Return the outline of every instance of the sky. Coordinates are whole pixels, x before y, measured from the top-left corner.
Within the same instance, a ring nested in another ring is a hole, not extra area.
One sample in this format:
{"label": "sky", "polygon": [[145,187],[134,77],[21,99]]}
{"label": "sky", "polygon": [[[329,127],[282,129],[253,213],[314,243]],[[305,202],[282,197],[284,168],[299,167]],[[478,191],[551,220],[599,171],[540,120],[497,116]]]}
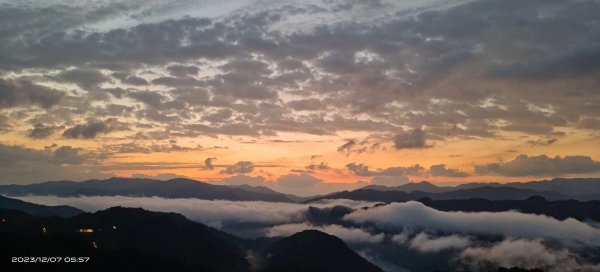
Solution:
{"label": "sky", "polygon": [[51,180],[81,180],[114,176],[164,178],[185,177],[221,184],[265,185],[298,194],[320,193],[372,184],[393,186],[423,179],[449,185],[464,182],[505,182],[547,179],[557,177],[600,177],[600,1],[570,0],[479,0],[469,1],[421,0],[201,1],[125,1],[101,0],[0,1],[0,183],[26,184]]}

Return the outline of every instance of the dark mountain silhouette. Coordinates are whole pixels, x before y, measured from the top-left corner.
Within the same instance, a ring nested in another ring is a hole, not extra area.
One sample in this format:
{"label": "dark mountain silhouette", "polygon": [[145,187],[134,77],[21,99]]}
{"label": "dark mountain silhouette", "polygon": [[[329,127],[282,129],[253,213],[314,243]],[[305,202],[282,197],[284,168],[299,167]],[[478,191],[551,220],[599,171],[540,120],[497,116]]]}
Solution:
{"label": "dark mountain silhouette", "polygon": [[432,193],[417,191],[412,192],[396,191],[383,191],[363,188],[351,191],[344,191],[315,198],[305,202],[307,203],[325,199],[346,199],[381,202],[402,202],[412,200],[417,200],[421,198],[429,198],[435,200],[468,199],[475,198],[484,198],[490,200],[524,200],[532,196],[539,195],[547,199],[554,200],[563,200],[570,199],[571,197],[552,192],[544,192],[506,187],[476,187],[478,188],[453,190],[448,192]]}
{"label": "dark mountain silhouette", "polygon": [[[249,271],[254,270],[247,258],[246,250],[262,253],[256,256],[256,260],[266,260],[258,267],[266,271],[382,271],[358,255],[337,237],[314,231],[303,232],[277,241],[265,238],[252,240],[239,238],[190,220],[179,214],[147,211],[140,208],[114,207],[93,213],[82,213],[69,218],[55,217],[38,217],[14,209],[0,209],[0,260],[4,260],[2,267],[8,271],[158,271]],[[89,263],[30,264],[14,263],[10,262],[12,256],[61,256],[90,257]]]}
{"label": "dark mountain silhouette", "polygon": [[[539,196],[533,196],[525,200],[497,200],[495,201],[479,198],[456,200],[433,200],[429,198],[423,198],[416,200],[430,207],[440,211],[486,212],[518,211],[518,212],[531,214],[544,215],[560,220],[564,220],[568,218],[572,218],[582,221],[600,221],[600,201],[588,201],[584,202],[575,200],[567,200],[549,201]],[[339,206],[319,208],[310,206],[305,215],[306,219],[314,225],[330,224],[345,225],[349,224],[341,218],[355,210],[345,206]],[[387,205],[382,203],[373,206]],[[368,209],[372,207],[364,207],[361,209]]]}
{"label": "dark mountain silhouette", "polygon": [[309,199],[313,197],[303,197],[290,194],[286,194],[280,193],[272,189],[268,188],[264,186],[253,186],[244,184],[242,185],[230,185],[229,187],[242,189],[246,191],[273,195],[280,196],[282,195],[295,202],[301,202]]}
{"label": "dark mountain silhouette", "polygon": [[534,195],[538,195],[550,200],[556,200],[575,199],[583,201],[590,200],[600,200],[600,179],[558,179],[507,184],[495,183],[475,183],[465,184],[453,187],[441,187],[426,181],[415,183],[410,183],[393,187],[370,185],[357,190],[336,192],[325,196],[307,197],[300,197],[288,194],[283,194],[262,186],[255,187],[246,185],[232,186],[216,185],[188,179],[174,179],[166,181],[147,179],[117,178],[112,178],[104,180],[90,180],[81,182],[63,181],[54,181],[28,185],[0,185],[0,194],[17,196],[30,194],[35,195],[80,196],[156,196],[170,198],[193,198],[213,200],[218,199],[240,201],[249,201],[253,200],[279,202],[310,202],[315,200],[345,198],[358,200],[381,201],[385,202],[415,200],[423,197],[427,197],[435,200],[482,198],[493,200],[523,200]]}
{"label": "dark mountain silhouette", "polygon": [[111,178],[104,180],[90,180],[81,182],[63,181],[54,181],[28,185],[0,185],[0,194],[11,195],[15,196],[28,194],[37,195],[78,196],[156,196],[168,198],[193,198],[213,200],[218,199],[240,201],[250,201],[254,200],[278,202],[293,202],[293,200],[283,194],[278,193],[274,191],[269,192],[253,190],[248,190],[241,188],[210,184],[194,180],[181,178],[164,181],[148,179],[116,178]]}
{"label": "dark mountain silhouette", "polygon": [[[600,178],[574,178],[572,179],[558,178],[550,180],[523,182],[499,183],[495,182],[489,183],[467,183],[452,187],[444,187],[436,185],[426,181],[412,183],[408,183],[403,185],[390,187],[387,186],[373,185],[366,186],[361,189],[368,189],[382,191],[401,191],[410,193],[418,191],[428,193],[444,193],[461,190],[468,190],[486,187],[503,188],[510,188],[542,192],[546,198],[551,199],[556,196],[560,195],[559,199],[600,200]],[[556,193],[557,195],[552,196],[551,193]]]}
{"label": "dark mountain silhouette", "polygon": [[525,200],[504,200],[492,201],[485,199],[447,200],[433,200],[426,198],[418,200],[428,206],[437,210],[443,211],[488,212],[497,212],[515,210],[524,213],[528,213],[549,216],[561,220],[572,218],[582,221],[591,220],[596,221],[600,221],[600,201],[592,201],[582,202],[575,200],[567,200],[549,201],[539,196],[533,196]]}
{"label": "dark mountain silhouette", "polygon": [[[250,271],[250,265],[245,258],[246,253],[234,243],[236,238],[199,223],[190,221],[181,215],[173,213],[150,212],[137,208],[126,208],[116,207],[94,213],[85,213],[67,219],[55,217],[45,218],[34,217],[15,210],[0,210],[2,221],[0,228],[0,252],[3,258],[14,256],[91,256],[92,265],[87,265],[85,270],[98,267],[107,268],[113,271],[122,271],[129,267],[136,271],[142,271],[148,267],[153,268],[154,264],[167,270],[186,271],[190,270],[203,271]],[[143,262],[136,263],[136,266],[125,265],[118,260],[125,262],[127,258],[116,258],[122,254]]]}
{"label": "dark mountain silhouette", "polygon": [[485,186],[471,189],[460,189],[438,193],[411,192],[411,195],[416,196],[428,197],[435,200],[452,199],[484,198],[490,200],[524,200],[532,196],[538,195],[551,200],[559,200],[570,199],[571,197],[563,195],[559,193],[547,191],[537,191],[525,189],[521,189],[505,186],[507,187],[497,187]]}
{"label": "dark mountain silhouette", "polygon": [[419,182],[413,182],[405,184],[398,186],[389,186],[373,185],[369,185],[362,188],[365,189],[369,189],[383,191],[398,191],[411,192],[418,191],[432,193],[436,193],[448,191],[454,189],[453,187],[443,187],[437,186],[429,182],[425,181]]}
{"label": "dark mountain silhouette", "polygon": [[515,188],[542,191],[550,191],[572,196],[585,196],[600,195],[600,178],[576,178],[570,179],[560,178],[556,178],[551,180],[534,181],[526,182],[514,182],[509,184],[493,183],[474,183],[464,184],[454,187],[458,189],[479,187],[484,186],[489,186],[500,187],[509,186]]}
{"label": "dark mountain silhouette", "polygon": [[51,216],[69,217],[83,213],[84,211],[73,207],[61,205],[62,206],[48,206],[35,204],[15,199],[0,196],[0,209],[12,209],[22,211],[32,215],[44,217]]}
{"label": "dark mountain silhouette", "polygon": [[342,217],[354,211],[353,209],[345,206],[337,205],[333,207],[327,207],[321,208],[310,206],[305,214],[306,219],[310,222],[315,225],[339,224],[343,224],[343,222],[340,222]]}
{"label": "dark mountain silhouette", "polygon": [[334,236],[315,230],[306,230],[275,242],[264,252],[266,257],[265,262],[267,268],[263,269],[264,272],[271,271],[287,271],[291,272],[310,271],[345,271],[349,272],[356,271],[364,272],[375,271],[381,272],[382,270],[369,262],[351,249],[340,239]]}
{"label": "dark mountain silhouette", "polygon": [[368,189],[358,189],[351,191],[343,191],[326,195],[324,196],[314,198],[305,202],[305,203],[309,203],[318,201],[326,199],[345,199],[358,200],[380,202],[403,202],[418,199],[410,194],[402,191],[383,191]]}

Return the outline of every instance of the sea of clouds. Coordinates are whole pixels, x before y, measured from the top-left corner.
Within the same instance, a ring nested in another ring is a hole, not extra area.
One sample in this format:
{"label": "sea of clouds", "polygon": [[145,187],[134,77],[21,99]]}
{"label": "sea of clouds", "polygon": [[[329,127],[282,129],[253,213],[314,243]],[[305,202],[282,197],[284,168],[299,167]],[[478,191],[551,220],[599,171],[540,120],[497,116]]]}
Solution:
{"label": "sea of clouds", "polygon": [[[188,199],[169,199],[157,197],[94,196],[87,197],[24,196],[18,198],[25,201],[47,205],[67,205],[79,208],[87,212],[93,212],[115,206],[138,207],[153,211],[181,213],[190,219],[245,237],[245,233],[232,231],[228,226],[243,224],[256,227],[258,235],[268,237],[284,237],[306,229],[316,229],[339,237],[354,248],[369,249],[377,253],[378,246],[386,243],[422,254],[432,254],[442,252],[452,253],[452,263],[470,270],[483,270],[501,266],[507,267],[518,266],[524,268],[542,268],[548,271],[600,271],[600,266],[591,263],[584,253],[600,246],[600,229],[589,223],[571,219],[561,221],[547,216],[521,213],[515,211],[499,212],[445,212],[436,210],[414,201],[377,206],[370,202],[347,200],[326,200],[310,204]],[[308,211],[310,206],[322,209],[344,206],[355,210],[329,223],[317,225],[309,220]],[[390,266],[389,271],[407,271],[399,267]],[[381,262],[392,262],[395,260],[377,260]]]}

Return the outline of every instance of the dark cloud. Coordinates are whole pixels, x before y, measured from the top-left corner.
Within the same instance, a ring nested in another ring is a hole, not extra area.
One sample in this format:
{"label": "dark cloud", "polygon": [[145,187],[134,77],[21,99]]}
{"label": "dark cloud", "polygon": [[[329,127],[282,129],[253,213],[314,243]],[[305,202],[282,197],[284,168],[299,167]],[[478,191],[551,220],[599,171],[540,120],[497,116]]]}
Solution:
{"label": "dark cloud", "polygon": [[323,162],[321,162],[318,164],[312,163],[306,166],[305,165],[305,169],[312,171],[317,170],[325,170],[330,169],[330,168],[327,163]]}
{"label": "dark cloud", "polygon": [[600,71],[600,59],[598,56],[600,53],[600,46],[591,44],[583,46],[581,45],[576,46],[569,51],[558,55],[546,58],[538,59],[534,61],[526,63],[521,62],[517,63],[498,67],[490,71],[490,74],[494,76],[518,78],[522,79],[535,80],[545,79],[558,76],[571,75],[579,76],[582,74]]}
{"label": "dark cloud", "polygon": [[181,146],[176,143],[176,141],[170,141],[166,144],[152,143],[154,144],[145,144],[139,143],[142,141],[134,141],[130,142],[117,144],[109,144],[102,146],[102,153],[105,154],[133,153],[139,153],[148,154],[157,152],[166,153],[175,152],[179,152],[196,151],[206,149],[199,145],[195,146]]}
{"label": "dark cloud", "polygon": [[353,162],[346,165],[346,168],[356,175],[361,176],[367,177],[372,176],[395,176],[414,175],[418,175],[424,168],[418,164],[408,167],[392,167],[381,169],[377,171],[371,171],[368,166],[362,163],[358,164]]}
{"label": "dark cloud", "polygon": [[64,93],[50,88],[24,81],[8,81],[0,79],[0,108],[8,108],[20,106],[36,105],[46,109],[58,104],[65,95]]}
{"label": "dark cloud", "polygon": [[421,128],[416,128],[411,130],[399,133],[394,136],[394,147],[397,149],[423,148],[428,147],[426,139],[426,134]]}
{"label": "dark cloud", "polygon": [[368,166],[364,164],[360,163],[361,164],[357,164],[353,162],[346,165],[346,169],[347,168],[353,173],[356,175],[361,176],[373,176],[374,174],[373,172],[369,171]]}
{"label": "dark cloud", "polygon": [[545,155],[534,156],[520,155],[514,159],[505,163],[493,163],[475,166],[475,173],[480,174],[497,174],[507,176],[559,176],[567,174],[590,173],[600,171],[600,162],[592,160],[589,156],[567,156],[563,157],[557,156],[552,158]]}
{"label": "dark cloud", "polygon": [[66,70],[54,77],[57,81],[74,83],[84,90],[87,90],[95,88],[102,83],[107,81],[109,79],[99,71],[94,69],[74,69],[72,70]]}
{"label": "dark cloud", "polygon": [[146,91],[138,91],[134,92],[128,92],[127,95],[128,96],[149,106],[156,108],[160,108],[164,101],[168,100],[167,99],[164,95],[161,94],[156,92]]}
{"label": "dark cloud", "polygon": [[457,169],[448,168],[447,169],[445,164],[440,164],[436,165],[432,165],[430,168],[428,173],[433,176],[455,177],[465,177],[469,176],[469,174],[465,172],[461,171]]}
{"label": "dark cloud", "polygon": [[33,126],[33,128],[28,132],[27,136],[34,139],[43,139],[48,137],[55,133],[56,131],[65,128],[62,126],[49,126],[39,123],[38,123]]}
{"label": "dark cloud", "polygon": [[321,100],[312,98],[314,99],[294,100],[287,103],[288,106],[295,110],[310,110],[308,111],[324,110],[327,108],[326,107],[322,102]]}
{"label": "dark cloud", "polygon": [[193,76],[197,75],[200,70],[197,66],[176,65],[171,65],[167,67],[167,69],[171,76],[178,77]]}
{"label": "dark cloud", "polygon": [[65,130],[63,133],[63,137],[67,138],[71,138],[78,139],[76,138],[91,139],[101,134],[106,134],[116,130],[121,130],[125,128],[125,125],[113,118],[110,118],[103,121],[88,120],[85,124],[78,124]]}
{"label": "dark cloud", "polygon": [[596,130],[600,130],[600,118],[595,118],[583,117],[578,120],[575,125],[577,128],[588,129]]}
{"label": "dark cloud", "polygon": [[233,111],[229,109],[221,109],[216,112],[207,115],[202,118],[213,123],[220,123],[224,122],[228,119],[233,116]]}
{"label": "dark cloud", "polygon": [[337,150],[339,152],[345,152],[349,153],[352,147],[354,147],[356,145],[356,141],[352,139],[350,140],[349,140],[344,144],[338,147]]}
{"label": "dark cloud", "polygon": [[[285,15],[300,7],[292,7],[225,16],[218,19],[190,18],[160,21],[94,32],[88,28],[67,29],[67,21],[77,26],[88,19],[65,15],[67,10],[77,10],[81,7],[50,6],[44,11],[13,7],[5,14],[19,14],[47,20],[49,25],[30,24],[32,35],[13,39],[2,48],[4,69],[26,68],[59,69],[54,80],[71,82],[83,88],[93,89],[107,80],[105,74],[109,73],[126,85],[142,86],[146,83],[180,89],[160,102],[179,100],[179,106],[192,105],[203,107],[209,104],[238,112],[242,116],[258,113],[251,117],[240,118],[238,126],[250,127],[245,135],[275,134],[281,131],[298,131],[316,134],[330,134],[340,130],[361,130],[393,133],[400,126],[427,127],[426,138],[434,140],[440,137],[495,137],[500,130],[539,134],[556,133],[556,126],[597,127],[581,120],[596,120],[600,114],[595,108],[597,83],[580,79],[598,72],[595,54],[598,31],[592,27],[598,20],[598,3],[575,1],[553,2],[532,1],[524,4],[513,1],[488,0],[471,2],[440,9],[423,10],[406,17],[408,10],[393,11],[399,6],[390,3],[382,4],[341,3],[334,13],[367,11],[384,8],[392,12],[376,24],[362,22],[327,24],[316,23],[307,31],[285,33],[272,26],[285,20]],[[527,78],[534,80],[543,78],[578,79],[571,89],[578,94],[565,96],[566,83],[534,87],[518,81],[515,88],[527,90],[516,94],[497,81]],[[293,110],[321,111],[326,109],[351,114],[363,114],[370,122],[343,115],[328,123],[320,116],[289,118]],[[141,112],[137,115],[155,122],[169,123],[193,120],[191,116],[173,112]],[[408,148],[427,146],[418,136],[418,131],[413,131],[414,135],[400,136],[396,145]],[[74,14],[95,14],[90,21],[99,20],[116,10],[114,2],[101,10],[78,11]],[[143,78],[138,70],[153,66],[167,71],[170,76],[148,73]],[[201,67],[213,65],[211,74],[201,78],[197,76]],[[551,112],[538,112],[531,104],[554,106]],[[158,101],[137,97],[137,101],[156,106]],[[277,100],[282,94],[295,97],[292,101]],[[53,31],[40,31],[50,25],[62,26]],[[270,108],[260,105],[248,100],[258,100],[267,103]],[[136,5],[120,3],[125,11]],[[234,106],[231,99],[245,99]],[[180,125],[172,130],[185,134]],[[547,29],[552,29],[555,35],[544,35]],[[254,124],[273,124],[266,129]],[[508,123],[504,126],[493,125],[502,120]],[[222,129],[221,134],[239,131]],[[49,14],[62,15],[51,20]],[[530,18],[517,24],[518,18]],[[509,40],[521,40],[518,46]],[[165,94],[154,90],[135,89],[146,91]]]}
{"label": "dark cloud", "polygon": [[137,86],[143,86],[148,85],[148,81],[146,79],[133,75],[129,75],[128,73],[120,72],[114,72],[116,73],[112,73],[112,76],[118,79],[124,84],[132,85]]}
{"label": "dark cloud", "polygon": [[557,142],[559,140],[555,138],[550,138],[552,139],[547,139],[529,140],[525,143],[530,146],[544,146],[551,145]]}
{"label": "dark cloud", "polygon": [[0,144],[0,178],[0,182],[5,183],[20,183],[20,184],[53,180],[79,180],[91,178],[101,178],[109,176],[101,173],[94,167],[85,164],[92,158],[81,149],[68,146],[61,146],[53,145],[43,150],[32,149],[20,146],[13,146]]}
{"label": "dark cloud", "polygon": [[12,127],[10,123],[10,119],[4,115],[1,115],[0,113],[0,132],[8,130]]}
{"label": "dark cloud", "polygon": [[243,174],[252,172],[254,169],[254,165],[252,162],[248,161],[238,161],[238,162],[232,165],[226,166],[224,170],[221,171],[222,174]]}
{"label": "dark cloud", "polygon": [[81,154],[82,150],[81,148],[74,148],[70,146],[63,146],[54,150],[52,156],[54,160],[58,163],[63,164],[80,164],[88,158],[86,156]]}
{"label": "dark cloud", "polygon": [[204,161],[204,165],[206,169],[210,170],[214,170],[213,160],[214,161],[217,159],[213,157],[209,157],[211,158],[206,158]]}

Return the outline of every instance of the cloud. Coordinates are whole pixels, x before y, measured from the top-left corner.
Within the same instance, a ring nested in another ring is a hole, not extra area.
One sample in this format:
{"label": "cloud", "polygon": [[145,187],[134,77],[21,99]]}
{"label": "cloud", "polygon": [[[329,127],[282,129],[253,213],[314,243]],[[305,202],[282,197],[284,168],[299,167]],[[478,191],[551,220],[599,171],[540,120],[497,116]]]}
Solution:
{"label": "cloud", "polygon": [[[411,239],[409,243],[408,242],[410,248],[424,253],[433,253],[451,249],[463,249],[469,247],[472,243],[470,238],[459,235],[453,235],[437,237],[432,237],[425,232],[421,232]],[[396,238],[395,241],[400,241],[401,239]]]}
{"label": "cloud", "polygon": [[353,173],[356,175],[361,176],[373,176],[374,174],[373,172],[369,171],[368,166],[364,164],[360,163],[361,164],[357,164],[353,162],[346,165],[346,167]]}
{"label": "cloud", "polygon": [[17,146],[6,145],[0,144],[0,179],[0,183],[8,183],[25,184],[35,182],[41,182],[51,180],[77,180],[95,178],[103,178],[108,175],[99,172],[98,168],[92,165],[87,165],[92,159],[89,154],[82,149],[69,146],[61,146],[53,145],[48,147],[44,150],[40,150]]}
{"label": "cloud", "polygon": [[44,86],[38,85],[25,81],[7,81],[0,78],[0,109],[5,108],[9,108],[21,106],[35,105],[45,109],[47,109],[58,104],[63,99],[65,95],[64,93]]}
{"label": "cloud", "polygon": [[[148,112],[145,107],[135,107],[136,117],[167,127],[176,135],[212,135],[217,134],[258,136],[288,131],[318,134],[332,134],[338,131],[359,131],[392,133],[402,126],[419,128],[397,134],[394,144],[397,148],[420,148],[441,137],[496,137],[501,130],[529,131],[527,133],[555,133],[556,128],[598,128],[585,120],[597,120],[600,115],[593,102],[596,97],[598,64],[594,57],[597,52],[595,26],[600,19],[594,12],[599,3],[586,1],[530,2],[525,5],[503,1],[431,1],[418,5],[404,1],[377,5],[333,2],[313,6],[297,5],[247,9],[245,15],[220,7],[228,12],[212,18],[179,17],[180,11],[187,11],[188,4],[174,5],[157,19],[157,3],[98,3],[83,6],[71,3],[50,3],[45,6],[13,4],[3,6],[0,11],[11,23],[1,28],[7,42],[0,52],[4,58],[0,68],[25,80],[33,79],[20,71],[34,70],[53,75],[44,79],[72,83],[90,90],[104,83],[108,74],[132,85],[128,93],[149,92],[164,96],[161,105],[171,102],[179,108]],[[184,107],[190,111],[199,112],[208,106],[235,111],[240,118],[217,126],[181,126],[196,121],[196,116],[179,110]],[[2,107],[17,104],[39,105],[48,108],[58,102],[10,92],[19,98],[0,98]],[[96,93],[85,92],[67,96],[63,110],[76,105],[84,109]],[[72,121],[93,118],[95,110],[72,111]],[[294,109],[327,112],[328,117],[295,115]],[[504,18],[534,18],[524,27]],[[125,96],[151,107],[158,100],[143,100]],[[262,101],[260,107],[253,101],[235,101],[231,98],[250,98]],[[308,16],[307,22],[294,22],[297,14]],[[159,91],[157,85],[171,85],[169,92]],[[63,121],[61,114],[50,112],[51,119]],[[207,76],[197,77],[199,70],[211,70]],[[305,99],[290,101],[279,97],[301,97]],[[68,87],[61,86],[61,94],[71,93]],[[552,111],[539,111],[540,107],[550,107]],[[509,37],[503,41],[493,38],[498,36]],[[511,125],[496,126],[502,120]],[[115,23],[99,23],[113,18]],[[404,28],[402,35],[391,35]],[[543,35],[550,28],[554,35]],[[136,85],[148,81],[150,86]],[[525,90],[515,94],[514,88]],[[522,41],[517,46],[511,40]],[[567,90],[577,90],[573,96]],[[149,70],[164,72],[152,74]]]}
{"label": "cloud", "polygon": [[306,166],[305,165],[305,169],[312,171],[317,170],[325,170],[330,169],[330,168],[327,163],[323,162],[321,162],[318,164],[312,163]]}
{"label": "cloud", "polygon": [[210,170],[214,170],[214,168],[213,161],[217,160],[215,159],[217,158],[211,157],[204,159],[204,165],[206,169]]}
{"label": "cloud", "polygon": [[416,128],[411,130],[402,132],[395,135],[394,140],[394,147],[397,149],[424,148],[429,146],[426,140],[426,134],[421,128]]}
{"label": "cloud", "polygon": [[544,146],[551,145],[557,142],[559,140],[555,138],[553,138],[549,139],[528,140],[526,143],[526,144],[533,147],[534,146]]}
{"label": "cloud", "polygon": [[516,267],[527,269],[540,269],[544,271],[554,272],[565,271],[595,271],[600,269],[600,266],[587,264],[585,263],[575,254],[566,249],[554,249],[547,247],[540,239],[530,240],[509,238],[502,241],[489,247],[474,247],[465,249],[460,255],[459,260],[464,263],[473,271],[480,271],[502,266],[507,268]]}
{"label": "cloud", "polygon": [[226,178],[222,180],[223,184],[228,185],[241,185],[260,186],[265,186],[265,179],[263,176],[259,176],[251,177],[253,176],[239,175],[240,174]]}
{"label": "cloud", "polygon": [[381,243],[386,236],[382,233],[374,235],[364,230],[357,228],[349,228],[338,225],[313,226],[306,223],[298,223],[296,224],[287,224],[279,225],[265,229],[265,233],[267,237],[286,237],[305,230],[318,230],[338,237],[348,243]]}
{"label": "cloud", "polygon": [[[191,138],[222,135],[243,135],[249,138],[268,137],[288,132],[321,135],[349,135],[383,135],[398,149],[428,147],[436,141],[502,137],[515,140],[513,131],[558,138],[562,142],[572,142],[574,135],[599,129],[597,36],[599,2],[570,0],[560,1],[444,1],[435,0],[416,4],[420,1],[386,1],[382,6],[353,2],[325,1],[317,7],[300,3],[262,7],[237,6],[231,10],[219,4],[219,15],[200,12],[199,17],[182,17],[180,12],[196,14],[187,1],[167,8],[152,1],[96,1],[88,6],[73,2],[36,4],[13,3],[0,6],[0,17],[8,19],[0,28],[3,38],[0,67],[5,78],[0,81],[0,107],[2,116],[9,116],[11,126],[0,126],[8,133],[21,133],[28,124],[67,125],[69,131],[65,137],[113,141],[115,137],[100,137],[91,129],[83,134],[85,120],[135,120],[123,138],[142,131],[152,136],[139,141],[149,146],[169,138]],[[339,150],[348,154],[371,149],[358,140],[346,140]],[[399,178],[377,177],[379,181],[396,182]],[[128,110],[110,110],[110,106],[124,106]],[[50,134],[40,129],[36,137]],[[528,18],[524,24],[517,23],[521,18]]]}
{"label": "cloud", "polygon": [[410,228],[404,228],[401,233],[393,235],[391,238],[392,242],[401,245],[408,246],[409,249],[415,250],[421,253],[435,253],[448,250],[461,250],[469,247],[477,241],[471,237],[460,234],[445,235],[439,236],[433,236],[425,232],[421,232],[413,236],[412,232]]}
{"label": "cloud", "polygon": [[589,173],[600,171],[600,162],[592,160],[589,156],[567,156],[563,157],[557,156],[552,158],[545,155],[533,156],[529,156],[521,154],[511,161],[504,163],[493,163],[475,166],[475,173],[480,174],[497,174],[507,176],[558,176],[566,174]]}
{"label": "cloud", "polygon": [[141,102],[151,107],[156,108],[160,108],[164,103],[167,99],[165,96],[159,93],[150,91],[136,91],[134,92],[130,92],[126,93],[128,97],[132,98],[137,101]]}
{"label": "cloud", "polygon": [[197,66],[175,65],[171,65],[167,67],[167,69],[172,76],[179,77],[198,75],[199,69]]}
{"label": "cloud", "polygon": [[311,187],[315,185],[323,182],[323,180],[319,179],[307,174],[290,174],[279,177],[276,181],[278,186],[285,187],[290,187],[294,188]]}
{"label": "cloud", "polygon": [[56,76],[54,78],[59,81],[65,82],[69,82],[73,83],[77,85],[81,88],[87,91],[96,87],[107,80],[107,77],[103,75],[100,71],[93,69],[74,69],[70,70],[65,70],[60,73]]}
{"label": "cloud", "polygon": [[64,126],[49,126],[39,123],[38,123],[33,126],[33,128],[28,132],[27,136],[34,139],[43,139],[48,137],[54,134],[56,131],[64,128]]}
{"label": "cloud", "polygon": [[368,177],[369,176],[393,176],[414,175],[418,175],[423,169],[418,163],[412,166],[406,167],[400,167],[400,166],[384,168],[377,171],[371,171],[367,165],[362,163],[357,164],[353,162],[346,165],[346,168],[356,175]]}
{"label": "cloud", "polygon": [[469,174],[465,172],[463,172],[457,169],[446,168],[446,164],[441,164],[437,165],[432,165],[429,170],[429,174],[433,176],[455,177],[465,177],[469,176]]}
{"label": "cloud", "polygon": [[0,132],[6,131],[10,129],[13,126],[10,123],[10,122],[9,118],[4,115],[1,115],[0,113]]}
{"label": "cloud", "polygon": [[350,140],[349,140],[345,143],[337,148],[337,151],[340,152],[345,152],[349,154],[353,146],[354,147],[356,145],[356,141],[352,139]]}
{"label": "cloud", "polygon": [[[93,212],[115,206],[132,207],[141,207],[152,211],[175,212],[182,214],[192,220],[217,227],[222,227],[239,223],[258,224],[265,226],[273,226],[282,224],[299,223],[303,221],[309,205],[305,204],[285,203],[279,203],[274,206],[272,202],[252,201],[234,201],[190,199],[168,199],[157,197],[127,197],[123,196],[105,197],[67,197],[45,196],[22,196],[17,198],[25,201],[47,205],[67,205],[79,208],[88,212]],[[353,208],[371,204],[367,202],[341,200],[313,203],[309,206],[323,208],[341,205]]]}
{"label": "cloud", "polygon": [[578,128],[585,129],[600,130],[600,118],[581,117],[576,123],[575,126]]}
{"label": "cloud", "polygon": [[489,212],[468,213],[462,212],[443,212],[430,208],[419,202],[410,201],[405,203],[394,203],[365,210],[359,210],[344,217],[348,221],[356,223],[372,223],[383,229],[394,230],[400,230],[406,227],[414,229],[426,229],[434,231],[488,235],[500,235],[523,238],[545,238],[556,239],[561,241],[581,243],[591,245],[600,245],[600,230],[585,223],[572,219],[561,221],[542,215],[524,214],[512,211],[495,213]]}
{"label": "cloud", "polygon": [[125,124],[121,123],[114,118],[110,118],[103,121],[88,120],[85,124],[78,124],[65,130],[62,135],[66,138],[80,139],[78,138],[87,139],[92,139],[101,134],[106,134],[116,130],[121,130],[125,128]]}
{"label": "cloud", "polygon": [[254,169],[254,165],[252,162],[248,161],[239,161],[233,165],[226,166],[224,170],[221,171],[221,173],[226,174],[243,174],[252,172]]}
{"label": "cloud", "polygon": [[53,151],[52,157],[57,163],[62,164],[74,164],[74,165],[83,163],[87,158],[87,157],[81,154],[82,148],[74,148],[70,146],[61,146]]}

